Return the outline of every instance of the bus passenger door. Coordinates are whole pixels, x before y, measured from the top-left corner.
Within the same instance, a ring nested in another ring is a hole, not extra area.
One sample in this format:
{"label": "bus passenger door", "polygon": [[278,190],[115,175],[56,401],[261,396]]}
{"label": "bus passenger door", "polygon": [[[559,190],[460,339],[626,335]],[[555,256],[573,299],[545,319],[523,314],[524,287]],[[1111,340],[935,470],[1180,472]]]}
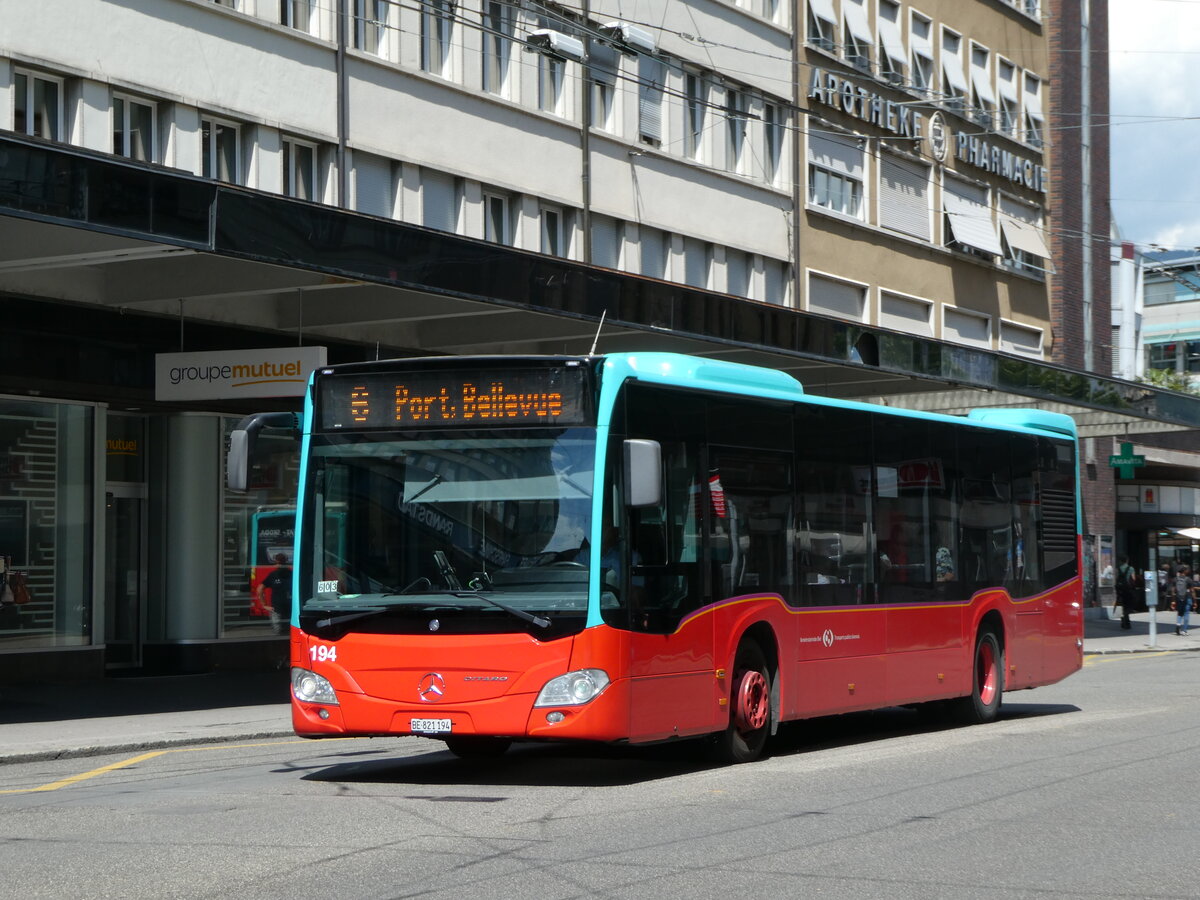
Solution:
{"label": "bus passenger door", "polygon": [[660,505],[629,510],[628,541],[630,547],[631,709],[630,737],[637,742],[708,732],[718,727],[717,687],[715,678],[713,616],[698,613],[708,600],[700,566],[700,456],[697,442],[661,439],[665,491]]}

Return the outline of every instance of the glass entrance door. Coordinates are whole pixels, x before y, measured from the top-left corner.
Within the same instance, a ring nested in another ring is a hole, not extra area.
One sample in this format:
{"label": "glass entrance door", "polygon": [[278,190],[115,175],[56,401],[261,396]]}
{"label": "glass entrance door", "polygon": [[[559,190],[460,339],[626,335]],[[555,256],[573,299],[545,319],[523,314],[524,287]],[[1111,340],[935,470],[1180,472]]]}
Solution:
{"label": "glass entrance door", "polygon": [[105,563],[106,661],[110,668],[140,667],[143,635],[145,568],[145,499],[136,488],[111,486],[106,493],[106,559]]}
{"label": "glass entrance door", "polygon": [[109,668],[137,668],[142,664],[142,646],[145,638],[147,575],[147,554],[146,419],[141,416],[111,412],[107,415],[106,466],[105,562],[105,627],[106,661]]}

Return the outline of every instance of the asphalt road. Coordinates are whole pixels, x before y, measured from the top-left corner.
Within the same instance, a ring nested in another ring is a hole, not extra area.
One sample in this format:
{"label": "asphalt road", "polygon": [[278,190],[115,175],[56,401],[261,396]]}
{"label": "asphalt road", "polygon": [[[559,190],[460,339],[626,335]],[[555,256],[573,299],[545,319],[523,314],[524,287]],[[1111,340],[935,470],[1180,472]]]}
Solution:
{"label": "asphalt road", "polygon": [[488,764],[462,762],[424,740],[268,741],[250,745],[217,745],[0,766],[0,897],[169,897],[690,898],[1079,898],[1200,896],[1200,653],[1092,657],[1083,671],[1057,686],[1007,695],[1003,720],[989,726],[943,727],[905,709],[819,720],[786,727],[769,759],[745,767],[709,768],[679,746],[634,750],[526,746]]}

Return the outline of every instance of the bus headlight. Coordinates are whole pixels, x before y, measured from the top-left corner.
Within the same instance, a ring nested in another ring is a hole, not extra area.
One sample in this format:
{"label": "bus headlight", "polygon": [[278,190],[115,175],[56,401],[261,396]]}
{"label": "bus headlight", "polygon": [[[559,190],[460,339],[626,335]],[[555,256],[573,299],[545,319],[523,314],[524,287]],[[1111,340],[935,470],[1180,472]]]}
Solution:
{"label": "bus headlight", "polygon": [[291,669],[292,690],[295,697],[302,702],[332,705],[338,705],[338,700],[335,692],[329,681],[320,675],[307,669],[295,667]]}
{"label": "bus headlight", "polygon": [[542,689],[535,702],[535,707],[561,706],[576,706],[588,703],[601,693],[608,685],[610,681],[608,674],[601,669],[582,669],[549,680]]}

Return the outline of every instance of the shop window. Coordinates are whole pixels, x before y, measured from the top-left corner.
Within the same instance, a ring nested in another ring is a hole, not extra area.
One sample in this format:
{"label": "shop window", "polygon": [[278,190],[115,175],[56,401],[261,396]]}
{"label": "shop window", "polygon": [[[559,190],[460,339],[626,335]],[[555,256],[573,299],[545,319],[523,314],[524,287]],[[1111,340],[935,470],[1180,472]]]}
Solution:
{"label": "shop window", "polygon": [[93,466],[94,411],[91,407],[0,399],[0,476],[4,483],[0,499],[0,567],[6,570],[0,578],[7,579],[10,571],[24,573],[30,594],[28,603],[0,602],[0,648],[19,645],[22,649],[82,645],[90,643],[92,606]]}

